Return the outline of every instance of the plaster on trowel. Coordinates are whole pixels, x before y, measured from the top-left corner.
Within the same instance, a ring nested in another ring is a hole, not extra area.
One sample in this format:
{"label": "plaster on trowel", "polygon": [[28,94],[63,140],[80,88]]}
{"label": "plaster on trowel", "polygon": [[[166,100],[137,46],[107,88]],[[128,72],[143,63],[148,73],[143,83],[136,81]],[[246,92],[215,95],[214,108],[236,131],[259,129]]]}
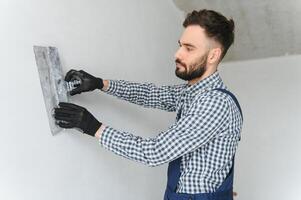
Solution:
{"label": "plaster on trowel", "polygon": [[34,46],[33,49],[34,49],[35,57],[40,79],[40,82],[42,90],[49,123],[52,135],[56,135],[58,133],[63,129],[58,126],[55,122],[53,115],[53,111],[54,107],[58,107],[59,102],[69,102],[69,96],[68,92],[72,90],[79,85],[80,85],[80,81],[76,80],[69,82],[65,82],[59,57],[57,48],[53,47]]}

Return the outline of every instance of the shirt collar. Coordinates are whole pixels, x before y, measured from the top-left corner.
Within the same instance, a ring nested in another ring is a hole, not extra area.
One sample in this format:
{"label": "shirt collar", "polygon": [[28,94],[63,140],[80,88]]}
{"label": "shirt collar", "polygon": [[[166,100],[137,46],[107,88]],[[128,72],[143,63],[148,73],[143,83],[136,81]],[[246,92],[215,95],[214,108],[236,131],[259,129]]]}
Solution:
{"label": "shirt collar", "polygon": [[206,88],[210,88],[222,83],[222,81],[218,71],[215,71],[214,73],[204,79],[199,81],[196,83],[192,85],[186,84],[185,91],[192,97],[196,95],[197,93]]}

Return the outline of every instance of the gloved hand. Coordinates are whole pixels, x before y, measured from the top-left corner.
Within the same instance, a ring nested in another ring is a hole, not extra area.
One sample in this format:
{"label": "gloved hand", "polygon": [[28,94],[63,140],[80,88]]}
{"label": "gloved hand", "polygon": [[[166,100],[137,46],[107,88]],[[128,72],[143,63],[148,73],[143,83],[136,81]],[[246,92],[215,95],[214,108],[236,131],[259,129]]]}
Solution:
{"label": "gloved hand", "polygon": [[81,81],[81,84],[77,87],[71,91],[70,90],[70,95],[72,96],[76,94],[80,94],[81,92],[92,91],[96,89],[102,89],[104,85],[103,84],[103,80],[100,78],[95,77],[82,70],[76,71],[78,70],[73,70],[68,71],[65,77],[65,81],[69,82],[70,81],[77,80]]}
{"label": "gloved hand", "polygon": [[85,133],[94,137],[95,134],[102,124],[101,122],[100,122],[86,109],[80,106],[70,103],[60,102],[58,108],[55,108],[54,117],[57,121],[56,122],[60,127],[65,128],[78,128],[84,132]]}

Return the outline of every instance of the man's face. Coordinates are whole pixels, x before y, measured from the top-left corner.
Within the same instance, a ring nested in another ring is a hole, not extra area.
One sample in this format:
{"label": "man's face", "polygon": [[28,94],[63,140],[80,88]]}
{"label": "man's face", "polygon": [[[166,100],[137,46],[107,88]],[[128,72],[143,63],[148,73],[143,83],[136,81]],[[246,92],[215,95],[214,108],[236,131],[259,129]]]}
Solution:
{"label": "man's face", "polygon": [[206,68],[207,58],[209,51],[209,42],[207,37],[205,34],[204,29],[197,25],[191,25],[187,26],[178,42],[179,44],[179,48],[176,53],[175,56],[176,68],[175,72],[176,76],[184,80],[189,81],[202,76],[206,72]]}

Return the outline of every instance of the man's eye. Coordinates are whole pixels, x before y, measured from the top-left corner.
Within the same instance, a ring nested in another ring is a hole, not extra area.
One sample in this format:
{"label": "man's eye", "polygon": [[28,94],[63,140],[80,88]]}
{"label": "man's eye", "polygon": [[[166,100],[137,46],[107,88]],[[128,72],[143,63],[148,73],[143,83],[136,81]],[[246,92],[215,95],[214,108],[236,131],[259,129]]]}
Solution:
{"label": "man's eye", "polygon": [[186,47],[187,51],[192,51],[194,49],[187,47],[187,49]]}

